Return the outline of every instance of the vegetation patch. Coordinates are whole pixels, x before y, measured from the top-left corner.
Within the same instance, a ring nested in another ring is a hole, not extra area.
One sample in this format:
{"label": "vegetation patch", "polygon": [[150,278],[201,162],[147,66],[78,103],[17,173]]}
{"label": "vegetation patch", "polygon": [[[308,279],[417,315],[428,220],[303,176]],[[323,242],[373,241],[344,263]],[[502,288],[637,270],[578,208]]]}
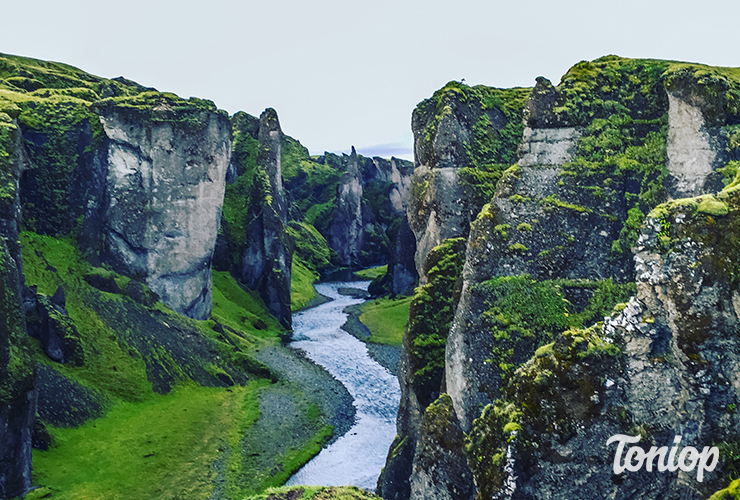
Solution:
{"label": "vegetation patch", "polygon": [[366,341],[395,346],[401,346],[408,320],[412,297],[400,297],[394,299],[380,298],[362,304],[361,308],[362,312],[359,317],[360,321],[367,326],[372,335]]}
{"label": "vegetation patch", "polygon": [[445,345],[459,296],[462,284],[461,278],[467,242],[464,238],[446,239],[428,254],[424,267],[427,277],[427,284],[417,288],[410,304],[408,322],[408,330],[404,338],[404,345],[410,359],[411,373],[409,383],[413,386],[422,407],[426,407],[437,399],[444,370]]}
{"label": "vegetation patch", "polygon": [[229,434],[240,430],[258,417],[258,410],[250,403],[250,399],[265,382],[255,382],[246,386],[227,389],[205,388],[190,384],[179,387],[166,396],[152,395],[144,401],[118,404],[103,417],[76,428],[50,428],[53,445],[48,451],[34,451],[34,483],[47,487],[51,492],[50,498],[61,499],[97,498],[116,499],[138,498],[143,499],[208,499],[213,489],[213,464],[226,446]]}
{"label": "vegetation patch", "polygon": [[292,262],[291,281],[291,310],[295,312],[304,308],[312,300],[317,296],[315,289],[313,285],[318,277],[315,272],[308,268],[299,257],[294,255]]}

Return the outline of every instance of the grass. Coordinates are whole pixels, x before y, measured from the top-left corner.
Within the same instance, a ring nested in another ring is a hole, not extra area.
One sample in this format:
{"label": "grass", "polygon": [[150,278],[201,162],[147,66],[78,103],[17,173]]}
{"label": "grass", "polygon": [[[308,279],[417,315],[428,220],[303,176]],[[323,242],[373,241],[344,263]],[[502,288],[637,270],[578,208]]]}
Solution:
{"label": "grass", "polygon": [[309,269],[301,260],[294,256],[292,263],[291,282],[291,310],[295,312],[305,307],[312,299],[316,297],[316,292],[313,285],[317,278],[316,274]]}
{"label": "grass", "polygon": [[360,321],[366,325],[371,332],[371,336],[367,341],[385,345],[400,346],[405,332],[408,319],[411,297],[404,298],[396,299],[379,298],[362,305],[362,312],[359,317]]}
{"label": "grass", "polygon": [[[214,309],[210,320],[196,321],[173,312],[160,303],[147,307],[120,293],[108,293],[91,286],[83,278],[88,275],[112,276],[119,285],[127,281],[110,270],[90,266],[71,241],[27,232],[20,234],[27,284],[38,286],[39,293],[53,294],[61,283],[65,289],[67,309],[79,332],[85,355],[84,366],[76,367],[50,362],[40,349],[38,341],[33,341],[38,361],[57,373],[56,377],[74,385],[82,395],[66,394],[58,399],[63,412],[84,415],[76,420],[66,417],[47,425],[54,440],[49,451],[34,451],[34,484],[43,487],[32,494],[39,498],[70,499],[207,499],[218,486],[222,500],[236,500],[282,483],[320,450],[333,431],[326,417],[300,388],[292,386],[290,395],[299,412],[285,416],[279,432],[291,433],[290,446],[283,449],[269,444],[275,442],[273,417],[262,413],[260,399],[284,391],[284,384],[270,384],[270,371],[251,357],[256,346],[276,342],[282,330],[258,297],[246,291],[227,272],[213,272]],[[85,404],[102,406],[102,411],[87,412]],[[203,386],[221,385],[224,379],[235,385],[228,388]],[[245,489],[243,478],[256,478]],[[245,440],[260,446],[245,448]],[[302,435],[295,437],[295,429],[302,429]]]}
{"label": "grass", "polygon": [[228,272],[213,271],[213,310],[211,316],[218,321],[235,329],[261,338],[276,337],[282,329],[277,320],[269,315],[263,302],[256,293],[245,291]]}
{"label": "grass", "polygon": [[225,436],[255,421],[259,415],[258,408],[249,403],[259,389],[269,382],[261,381],[232,389],[206,388],[191,384],[177,388],[165,396],[153,394],[148,400],[137,403],[119,403],[103,418],[91,421],[78,428],[50,428],[54,444],[48,451],[34,451],[34,483],[49,487],[53,499],[174,499],[179,498],[208,499],[213,488],[213,463],[225,447]]}
{"label": "grass", "polygon": [[387,264],[382,266],[373,267],[354,272],[354,275],[361,279],[368,280],[373,280],[380,277],[384,276],[387,272]]}

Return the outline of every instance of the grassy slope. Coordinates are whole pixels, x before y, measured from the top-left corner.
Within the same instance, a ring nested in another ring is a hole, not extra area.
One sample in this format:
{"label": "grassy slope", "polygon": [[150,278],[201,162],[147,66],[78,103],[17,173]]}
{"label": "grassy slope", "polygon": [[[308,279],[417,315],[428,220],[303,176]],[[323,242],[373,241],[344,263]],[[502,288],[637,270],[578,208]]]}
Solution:
{"label": "grassy slope", "polygon": [[373,494],[351,486],[337,487],[307,486],[308,487],[276,488],[270,488],[264,494],[250,497],[244,500],[347,500],[367,500],[380,498]]}
{"label": "grassy slope", "polygon": [[[77,368],[50,362],[34,341],[39,361],[63,378],[98,397],[105,415],[78,426],[48,426],[54,442],[49,451],[34,451],[34,484],[44,487],[33,495],[62,499],[125,498],[210,498],[217,480],[223,498],[240,498],[280,484],[289,474],[318,452],[332,428],[300,390],[290,389],[298,410],[285,425],[297,424],[308,429],[302,440],[293,441],[293,449],[277,450],[265,445],[259,449],[246,447],[247,442],[265,442],[264,432],[270,425],[260,413],[260,400],[286,388],[265,379],[264,366],[250,357],[256,347],[277,342],[281,331],[258,299],[241,289],[228,273],[214,273],[214,311],[210,320],[197,322],[174,313],[158,303],[149,309],[133,303],[128,297],[96,290],[80,278],[87,273],[107,271],[90,267],[69,242],[27,232],[20,237],[24,246],[24,267],[28,284],[38,286],[40,293],[52,294],[61,283],[67,296],[67,308],[78,329],[85,352],[85,365]],[[110,327],[112,319],[99,312],[114,310],[122,322],[131,322],[133,329],[144,319],[156,321],[145,325],[162,328],[162,323],[177,331],[175,339],[185,346],[194,339],[207,344],[207,352],[192,351],[192,360],[183,360],[165,344],[155,346],[151,351],[126,342],[123,332]],[[172,391],[159,395],[152,390],[153,366],[172,374]],[[246,373],[249,383],[227,387],[204,387],[200,384],[219,386],[219,375],[245,379],[244,371],[257,367],[256,373]],[[285,472],[274,475],[261,468],[265,462]],[[245,488],[242,479],[246,477],[260,478]],[[259,455],[260,462],[245,460],[246,455]],[[219,323],[225,334],[219,335],[212,328]],[[192,380],[191,374],[200,373],[198,384]],[[116,282],[125,283],[127,278],[116,276]]]}
{"label": "grassy slope", "polygon": [[354,274],[359,278],[367,280],[373,280],[377,278],[381,277],[385,275],[387,271],[387,265],[373,267],[357,271]]}
{"label": "grassy slope", "polygon": [[313,285],[318,276],[312,271],[298,258],[295,255],[292,262],[291,287],[291,309],[295,312],[305,307],[310,301],[316,297],[316,292]]}
{"label": "grassy slope", "polygon": [[371,342],[396,346],[400,346],[405,332],[408,319],[411,297],[404,297],[395,299],[379,298],[361,305],[362,312],[359,317],[360,321],[366,325],[371,332],[371,336],[366,341]]}

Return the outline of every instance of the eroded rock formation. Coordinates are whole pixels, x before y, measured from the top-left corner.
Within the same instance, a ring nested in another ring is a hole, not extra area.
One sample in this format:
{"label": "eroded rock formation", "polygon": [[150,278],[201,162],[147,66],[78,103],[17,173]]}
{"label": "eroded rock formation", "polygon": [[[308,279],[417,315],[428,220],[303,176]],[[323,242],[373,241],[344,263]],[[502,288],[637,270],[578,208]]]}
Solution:
{"label": "eroded rock formation", "polygon": [[229,119],[223,113],[210,109],[196,110],[180,113],[165,103],[140,109],[106,102],[97,106],[107,139],[107,171],[106,206],[104,228],[107,258],[119,272],[143,279],[165,304],[177,311],[197,319],[206,319],[212,307],[212,280],[210,266],[220,222],[227,168],[231,152]]}

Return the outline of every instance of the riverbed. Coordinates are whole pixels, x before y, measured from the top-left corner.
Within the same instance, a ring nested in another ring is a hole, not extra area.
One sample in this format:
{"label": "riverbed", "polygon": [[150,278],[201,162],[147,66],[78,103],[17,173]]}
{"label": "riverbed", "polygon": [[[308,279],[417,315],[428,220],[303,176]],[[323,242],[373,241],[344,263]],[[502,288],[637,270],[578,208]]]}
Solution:
{"label": "riverbed", "polygon": [[289,346],[303,350],[310,359],[324,367],[345,386],[353,398],[356,411],[356,424],[343,436],[322,451],[288,480],[287,485],[318,485],[337,486],[352,485],[367,489],[374,490],[390,446],[396,434],[396,417],[400,396],[397,377],[369,357],[365,344],[341,329],[348,317],[343,308],[365,301],[338,293],[339,288],[359,288],[366,291],[370,281],[323,283],[316,285],[317,292],[334,300],[293,315],[293,340]]}

